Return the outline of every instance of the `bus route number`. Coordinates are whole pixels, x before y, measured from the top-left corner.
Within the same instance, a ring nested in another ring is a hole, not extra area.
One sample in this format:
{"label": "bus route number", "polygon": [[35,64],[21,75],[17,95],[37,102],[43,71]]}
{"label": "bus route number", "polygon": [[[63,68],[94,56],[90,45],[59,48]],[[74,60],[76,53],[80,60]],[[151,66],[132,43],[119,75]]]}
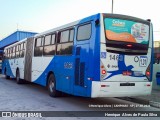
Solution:
{"label": "bus route number", "polygon": [[148,60],[146,56],[140,56],[140,62],[139,63],[140,67],[146,67],[147,66],[147,62]]}

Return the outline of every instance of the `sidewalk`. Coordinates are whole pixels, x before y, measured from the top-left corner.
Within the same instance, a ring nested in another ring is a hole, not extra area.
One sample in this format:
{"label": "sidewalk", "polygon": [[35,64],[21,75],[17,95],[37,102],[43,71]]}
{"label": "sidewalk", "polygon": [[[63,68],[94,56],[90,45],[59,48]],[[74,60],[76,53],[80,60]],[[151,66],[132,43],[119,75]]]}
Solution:
{"label": "sidewalk", "polygon": [[140,96],[137,98],[145,99],[151,101],[160,103],[160,90],[154,89],[152,89],[152,91],[151,95],[145,96]]}
{"label": "sidewalk", "polygon": [[141,96],[133,97],[137,102],[138,100],[138,104],[140,102],[142,104],[148,104],[152,106],[153,107],[160,108],[160,90],[154,89],[152,89],[152,91],[151,95],[145,96]]}

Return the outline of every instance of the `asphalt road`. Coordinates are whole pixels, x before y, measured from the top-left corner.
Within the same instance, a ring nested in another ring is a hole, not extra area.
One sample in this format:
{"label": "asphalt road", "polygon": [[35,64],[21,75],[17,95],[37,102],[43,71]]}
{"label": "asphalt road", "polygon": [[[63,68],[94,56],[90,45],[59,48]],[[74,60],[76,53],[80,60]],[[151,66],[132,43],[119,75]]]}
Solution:
{"label": "asphalt road", "polygon": [[[79,97],[68,95],[64,95],[63,97],[53,98],[49,96],[47,91],[46,88],[35,84],[29,83],[18,85],[20,84],[16,84],[16,81],[12,79],[6,80],[3,75],[0,75],[0,111],[160,111],[160,109],[148,106],[140,106],[136,103],[131,102],[114,98],[99,98],[93,99],[89,98]],[[142,118],[136,117],[119,117],[121,118],[113,117],[106,117],[108,118],[102,117],[72,117],[57,117],[49,118],[51,117],[46,118],[42,117],[37,119],[45,120],[47,119],[51,120],[56,119],[61,120],[65,119],[66,120],[72,120],[76,119],[81,120],[94,120],[92,119],[100,120],[104,119],[111,120],[150,120],[150,119],[154,120],[158,120],[160,118],[156,117],[152,117],[154,118],[148,117],[140,117]],[[22,120],[22,118],[14,118],[12,119],[18,120]],[[23,118],[23,120],[27,119],[31,120],[34,118]],[[9,118],[5,118],[3,119],[10,120],[10,118]]]}

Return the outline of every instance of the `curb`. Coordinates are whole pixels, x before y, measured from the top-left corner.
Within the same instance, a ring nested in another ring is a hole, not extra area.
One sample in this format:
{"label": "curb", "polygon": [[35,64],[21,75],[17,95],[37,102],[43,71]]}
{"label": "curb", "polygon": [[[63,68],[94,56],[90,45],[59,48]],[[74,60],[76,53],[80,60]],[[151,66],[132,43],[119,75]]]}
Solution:
{"label": "curb", "polygon": [[159,102],[149,101],[149,105],[151,105],[153,107],[160,108],[160,103]]}

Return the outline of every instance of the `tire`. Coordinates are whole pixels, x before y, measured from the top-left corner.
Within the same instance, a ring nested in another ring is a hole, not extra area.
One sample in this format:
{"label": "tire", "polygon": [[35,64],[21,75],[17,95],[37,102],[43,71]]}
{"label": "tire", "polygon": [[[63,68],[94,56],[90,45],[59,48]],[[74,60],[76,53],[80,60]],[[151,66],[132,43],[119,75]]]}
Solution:
{"label": "tire", "polygon": [[20,80],[20,75],[19,70],[16,70],[16,80],[17,84],[22,84],[23,82],[21,78]]}
{"label": "tire", "polygon": [[10,76],[7,75],[6,68],[5,71],[5,77],[6,79],[10,79]]}
{"label": "tire", "polygon": [[50,74],[48,78],[48,82],[47,86],[49,94],[51,97],[56,97],[60,96],[61,93],[60,92],[56,90],[56,82],[55,78],[53,74]]}

